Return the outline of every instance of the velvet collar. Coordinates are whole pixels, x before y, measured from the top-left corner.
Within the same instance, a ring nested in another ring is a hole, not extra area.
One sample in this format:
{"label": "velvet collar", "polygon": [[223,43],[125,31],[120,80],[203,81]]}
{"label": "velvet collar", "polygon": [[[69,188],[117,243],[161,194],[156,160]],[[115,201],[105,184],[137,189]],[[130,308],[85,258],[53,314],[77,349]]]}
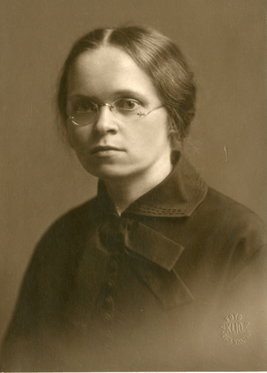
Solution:
{"label": "velvet collar", "polygon": [[[208,187],[195,169],[186,158],[180,156],[171,173],[159,184],[134,202],[122,213],[122,217],[132,214],[149,216],[164,217],[181,217],[190,216],[200,203],[202,202],[206,195]],[[98,197],[99,209],[104,213],[114,213],[114,207],[108,195],[105,185],[103,181],[99,181],[98,188]]]}

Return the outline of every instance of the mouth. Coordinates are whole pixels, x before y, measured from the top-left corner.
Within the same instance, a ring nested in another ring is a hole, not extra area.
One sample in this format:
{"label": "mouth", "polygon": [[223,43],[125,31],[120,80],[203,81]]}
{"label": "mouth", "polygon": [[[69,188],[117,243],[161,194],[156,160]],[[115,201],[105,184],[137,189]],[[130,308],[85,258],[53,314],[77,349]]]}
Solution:
{"label": "mouth", "polygon": [[124,150],[111,146],[97,146],[93,148],[90,153],[91,155],[103,152],[118,151],[116,152],[122,151]]}

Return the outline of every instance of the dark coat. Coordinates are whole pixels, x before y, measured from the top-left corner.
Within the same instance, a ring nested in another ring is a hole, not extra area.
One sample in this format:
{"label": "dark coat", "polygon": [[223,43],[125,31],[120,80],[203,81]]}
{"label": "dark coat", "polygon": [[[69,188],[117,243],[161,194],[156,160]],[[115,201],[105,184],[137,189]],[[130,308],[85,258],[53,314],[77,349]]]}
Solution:
{"label": "dark coat", "polygon": [[14,316],[5,339],[2,352],[2,370],[90,371],[130,371],[267,370],[266,263],[266,229],[259,217],[250,210],[207,186],[192,167],[184,158],[180,158],[173,172],[161,183],[129,206],[120,217],[116,213],[101,181],[96,198],[66,214],[49,229],[38,245],[26,274]]}

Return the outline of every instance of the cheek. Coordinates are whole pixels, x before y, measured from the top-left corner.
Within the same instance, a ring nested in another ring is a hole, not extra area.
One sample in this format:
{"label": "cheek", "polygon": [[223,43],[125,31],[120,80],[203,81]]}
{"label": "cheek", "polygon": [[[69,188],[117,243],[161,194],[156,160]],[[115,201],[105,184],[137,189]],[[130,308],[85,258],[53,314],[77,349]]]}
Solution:
{"label": "cheek", "polygon": [[81,151],[87,147],[85,146],[88,146],[90,139],[91,135],[91,131],[89,126],[76,128],[70,125],[68,126],[68,130],[69,140],[71,145],[75,151]]}
{"label": "cheek", "polygon": [[163,121],[164,122],[154,122],[151,124],[143,127],[141,133],[140,131],[139,137],[140,143],[145,144],[147,144],[147,147],[157,150],[157,147],[169,147],[170,145],[169,135],[168,124]]}

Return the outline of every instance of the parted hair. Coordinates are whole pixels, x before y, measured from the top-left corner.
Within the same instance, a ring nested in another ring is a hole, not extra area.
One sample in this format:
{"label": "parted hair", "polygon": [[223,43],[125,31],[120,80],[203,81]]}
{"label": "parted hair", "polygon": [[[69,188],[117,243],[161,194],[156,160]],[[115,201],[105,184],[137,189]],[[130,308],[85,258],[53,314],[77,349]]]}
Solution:
{"label": "parted hair", "polygon": [[66,107],[67,93],[67,80],[69,70],[79,55],[86,51],[94,50],[104,45],[114,46],[119,48],[129,55],[142,70],[150,77],[159,96],[169,115],[170,121],[170,135],[173,140],[182,141],[188,134],[191,122],[195,114],[196,88],[193,72],[190,69],[182,53],[176,44],[167,37],[152,29],[138,26],[125,26],[127,27],[109,28],[99,28],[92,31],[79,39],[73,46],[64,64],[60,78],[58,90],[57,103],[59,114],[63,125],[66,125],[67,119]]}

